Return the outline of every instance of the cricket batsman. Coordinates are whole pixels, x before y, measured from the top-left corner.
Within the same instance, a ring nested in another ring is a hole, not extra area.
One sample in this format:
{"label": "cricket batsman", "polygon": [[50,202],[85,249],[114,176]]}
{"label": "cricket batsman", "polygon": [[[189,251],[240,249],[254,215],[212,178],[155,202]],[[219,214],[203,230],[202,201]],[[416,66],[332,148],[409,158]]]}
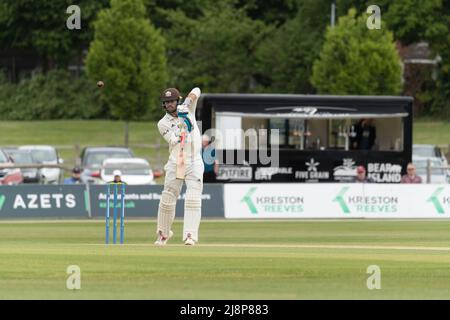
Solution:
{"label": "cricket batsman", "polygon": [[183,241],[187,245],[195,245],[198,240],[198,234],[201,216],[201,197],[203,186],[203,178],[204,166],[201,155],[201,135],[195,117],[196,104],[201,94],[200,88],[196,87],[189,94],[182,104],[180,104],[181,97],[179,91],[174,88],[169,88],[163,91],[161,98],[162,106],[166,112],[165,116],[158,122],[158,128],[160,133],[169,145],[169,158],[164,168],[166,172],[164,186],[159,204],[157,222],[157,239],[154,245],[165,245],[173,235],[171,228],[175,215],[176,202],[181,190],[184,181],[186,185],[186,194],[184,204]]}

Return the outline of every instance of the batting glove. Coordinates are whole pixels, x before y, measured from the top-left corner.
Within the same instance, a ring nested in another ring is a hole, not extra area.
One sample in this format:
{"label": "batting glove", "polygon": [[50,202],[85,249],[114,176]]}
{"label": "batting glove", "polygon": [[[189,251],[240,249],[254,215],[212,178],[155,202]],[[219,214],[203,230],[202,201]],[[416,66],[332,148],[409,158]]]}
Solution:
{"label": "batting glove", "polygon": [[178,117],[182,119],[184,122],[187,128],[188,132],[191,132],[193,128],[193,126],[192,122],[189,117],[189,111],[188,107],[184,104],[178,106],[177,113]]}
{"label": "batting glove", "polygon": [[175,133],[170,140],[170,144],[171,146],[175,146],[177,144],[181,142],[181,137],[179,133]]}
{"label": "batting glove", "polygon": [[185,125],[186,125],[187,130],[189,133],[193,130],[193,126],[192,122],[188,116],[187,114],[180,114],[179,112],[178,116],[183,120]]}
{"label": "batting glove", "polygon": [[179,105],[177,108],[177,112],[179,116],[182,115],[188,115],[189,111],[189,107],[191,99],[187,98],[186,98],[183,104]]}

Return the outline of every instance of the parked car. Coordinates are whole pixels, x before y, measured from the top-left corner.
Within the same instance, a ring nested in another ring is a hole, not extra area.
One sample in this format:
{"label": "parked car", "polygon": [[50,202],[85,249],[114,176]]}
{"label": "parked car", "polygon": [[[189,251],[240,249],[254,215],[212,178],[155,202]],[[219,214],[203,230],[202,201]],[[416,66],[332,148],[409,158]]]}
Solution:
{"label": "parked car", "polygon": [[448,165],[448,162],[445,156],[442,152],[440,148],[434,145],[424,144],[414,144],[413,147],[413,157],[433,158],[442,161],[443,165],[446,166]]}
{"label": "parked car", "polygon": [[[413,158],[415,157],[426,158],[434,159],[441,162],[441,166],[446,167],[448,167],[448,161],[446,157],[438,146],[427,144],[414,144],[413,147]],[[450,180],[450,168],[446,170],[447,177],[448,175]]]}
{"label": "parked car", "polygon": [[121,178],[126,184],[133,185],[138,185],[155,184],[153,172],[147,160],[140,158],[122,158],[124,159],[116,158],[111,158],[104,160],[103,165],[101,171],[101,178],[105,183],[110,182],[114,180],[113,172],[116,170],[120,170],[121,174]]}
{"label": "parked car", "polygon": [[119,147],[87,147],[82,150],[81,156],[81,166],[82,170],[81,181],[84,183],[103,183],[103,180],[101,178],[101,171],[104,160],[111,158],[118,158],[122,159],[127,158],[133,158],[134,156],[132,152],[129,148]]}
{"label": "parked car", "polygon": [[448,178],[447,171],[442,168],[442,161],[435,158],[431,158],[415,156],[413,159],[413,163],[416,167],[416,174],[422,178],[422,183],[427,183],[427,169],[428,161],[430,161],[431,168],[430,177],[430,183],[441,184],[449,183]]}
{"label": "parked car", "polygon": [[21,171],[17,168],[13,168],[14,163],[13,159],[2,150],[0,150],[0,164],[8,166],[11,166],[11,168],[0,168],[0,185],[15,185],[19,184],[23,182],[23,177]]}
{"label": "parked car", "polygon": [[[24,146],[20,146],[18,150],[25,150],[30,151],[33,157],[37,163],[44,164],[62,164],[64,160],[59,157],[56,149],[54,147],[46,145],[28,145]],[[40,178],[42,183],[47,184],[56,184],[61,183],[62,177],[62,169],[58,168],[43,168],[39,171],[41,176]]]}
{"label": "parked car", "polygon": [[[33,157],[31,151],[25,150],[20,150],[17,148],[6,148],[2,150],[4,150],[8,155],[12,157],[12,158],[16,164],[24,164],[29,165],[38,163]],[[22,168],[21,170],[23,177],[23,183],[40,183],[40,170],[37,168]]]}

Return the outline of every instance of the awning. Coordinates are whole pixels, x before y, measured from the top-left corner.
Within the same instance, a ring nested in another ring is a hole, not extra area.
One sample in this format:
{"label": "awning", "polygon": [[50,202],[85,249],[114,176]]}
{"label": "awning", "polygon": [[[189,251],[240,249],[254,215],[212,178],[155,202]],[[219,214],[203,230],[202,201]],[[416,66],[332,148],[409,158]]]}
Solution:
{"label": "awning", "polygon": [[407,117],[409,113],[342,113],[329,113],[309,114],[287,113],[254,113],[232,112],[216,112],[216,116],[227,116],[251,118],[280,118],[287,119],[285,118],[294,119],[350,119],[373,118],[396,118]]}
{"label": "awning", "polygon": [[252,118],[289,118],[312,119],[330,119],[375,118],[392,118],[407,117],[409,114],[403,106],[395,105],[385,105],[387,106],[374,105],[354,106],[356,105],[342,106],[310,105],[259,105],[237,104],[223,105],[219,104],[214,106],[216,115],[230,116]]}

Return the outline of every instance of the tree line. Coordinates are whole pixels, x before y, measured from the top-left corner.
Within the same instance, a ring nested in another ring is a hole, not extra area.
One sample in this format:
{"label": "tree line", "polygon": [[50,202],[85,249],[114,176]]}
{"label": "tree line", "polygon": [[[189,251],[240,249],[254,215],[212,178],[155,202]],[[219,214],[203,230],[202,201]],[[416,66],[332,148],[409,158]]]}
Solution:
{"label": "tree line", "polygon": [[[336,26],[330,27],[331,0],[129,0],[79,0],[82,25],[81,30],[67,30],[65,23],[67,17],[66,8],[73,3],[67,0],[40,1],[26,0],[3,0],[0,7],[0,48],[33,48],[43,59],[43,73],[12,83],[0,75],[0,114],[4,119],[67,118],[90,118],[107,117],[127,120],[144,119],[156,119],[160,114],[158,99],[159,92],[166,86],[178,86],[184,93],[194,84],[202,87],[204,92],[247,92],[270,93],[398,95],[405,93],[401,77],[401,63],[396,44],[407,45],[423,41],[428,42],[433,56],[439,56],[439,63],[428,72],[420,73],[420,88],[414,94],[417,102],[423,106],[423,114],[450,117],[450,1],[446,0],[378,0],[377,4],[381,10],[381,29],[369,30],[365,24],[370,15],[366,11],[371,1],[353,0],[336,0]],[[88,52],[84,59],[86,72],[72,79],[66,70],[71,60],[81,56],[84,49]],[[105,88],[99,91],[95,86],[97,80],[105,81]]]}

